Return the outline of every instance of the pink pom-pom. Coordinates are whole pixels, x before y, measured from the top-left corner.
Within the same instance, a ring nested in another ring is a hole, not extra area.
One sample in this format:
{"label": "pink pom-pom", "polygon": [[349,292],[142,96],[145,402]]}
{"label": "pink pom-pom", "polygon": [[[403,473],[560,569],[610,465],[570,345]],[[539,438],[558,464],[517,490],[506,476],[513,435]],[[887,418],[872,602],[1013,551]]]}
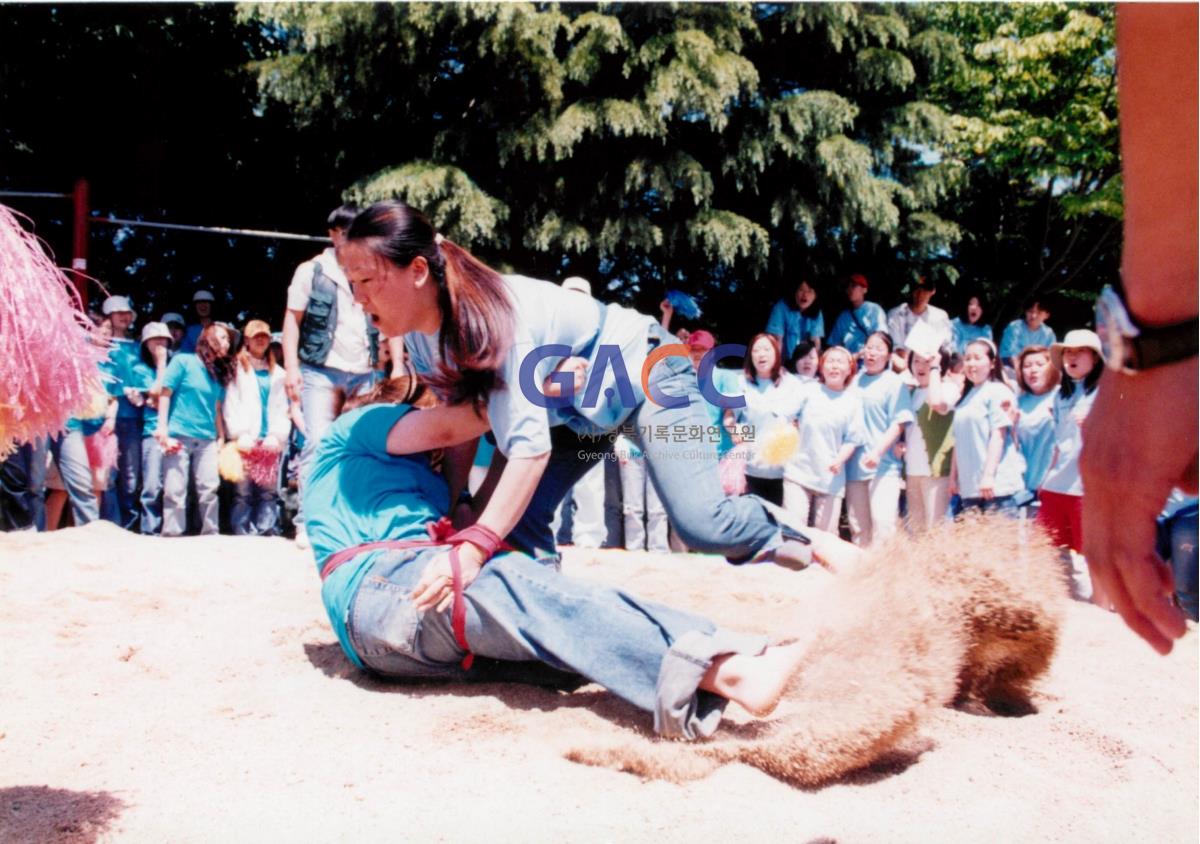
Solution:
{"label": "pink pom-pom", "polygon": [[261,443],[257,443],[251,450],[243,455],[243,461],[247,477],[260,487],[272,487],[277,483],[278,479],[280,452],[265,448]]}
{"label": "pink pom-pom", "polygon": [[107,357],[107,350],[90,342],[92,325],[84,313],[74,285],[55,264],[35,236],[24,229],[12,211],[0,203],[0,407],[0,458],[19,444],[61,432],[67,420],[85,407],[100,384],[98,365]]}
{"label": "pink pom-pom", "polygon": [[728,496],[743,495],[746,490],[746,477],[745,473],[746,461],[745,457],[732,452],[722,459],[719,464],[721,481],[724,492]]}
{"label": "pink pom-pom", "polygon": [[115,433],[101,430],[95,433],[85,437],[85,447],[91,468],[96,472],[103,473],[110,471],[117,466],[118,458],[118,442]]}

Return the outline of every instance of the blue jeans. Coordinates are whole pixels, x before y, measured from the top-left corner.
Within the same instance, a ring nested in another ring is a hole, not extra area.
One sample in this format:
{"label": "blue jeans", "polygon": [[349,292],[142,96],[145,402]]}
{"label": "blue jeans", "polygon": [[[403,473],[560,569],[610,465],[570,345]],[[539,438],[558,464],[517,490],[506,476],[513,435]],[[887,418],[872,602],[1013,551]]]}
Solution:
{"label": "blue jeans", "polygon": [[301,452],[298,480],[300,508],[294,520],[297,530],[304,525],[303,504],[303,487],[308,467],[316,448],[336,417],[335,400],[339,391],[343,397],[351,395],[362,386],[371,384],[376,377],[376,372],[352,373],[332,368],[315,366],[301,363],[302,383],[301,406],[306,429],[303,448]]}
{"label": "blue jeans", "polygon": [[[687,406],[667,409],[647,401],[636,408],[623,426],[643,449],[649,474],[671,522],[686,546],[697,551],[723,554],[732,562],[745,562],[761,552],[769,551],[782,542],[780,527],[761,501],[753,496],[725,497],[720,479],[716,445],[706,439],[676,442],[672,436],[644,441],[640,433],[664,425],[670,432],[677,426],[704,431],[710,425],[694,368],[686,357],[667,357],[655,366],[648,381],[652,388],[666,395],[689,397]],[[613,435],[579,436],[563,425],[551,429],[552,448],[549,463],[526,512],[508,538],[509,543],[536,558],[554,553],[555,548],[550,526],[556,506],[570,488],[598,461],[611,455]],[[656,325],[652,330],[660,343],[672,343],[676,340]]]}
{"label": "blue jeans", "polygon": [[80,430],[66,432],[50,440],[48,445],[71,503],[74,526],[82,526],[100,518],[99,507],[93,488],[93,476],[84,441],[84,435]]}
{"label": "blue jeans", "polygon": [[120,525],[129,530],[138,530],[139,512],[139,490],[142,483],[142,419],[138,417],[117,417],[115,432],[118,443],[118,460],[114,484]]}
{"label": "blue jeans", "polygon": [[1193,503],[1178,510],[1167,520],[1160,522],[1158,548],[1160,556],[1169,562],[1173,570],[1177,600],[1189,618],[1196,622],[1198,615],[1198,583],[1199,579],[1197,543],[1198,537],[1198,506]]}
{"label": "blue jeans", "polygon": [[163,536],[182,536],[187,530],[187,509],[189,479],[194,477],[200,523],[199,531],[202,535],[217,534],[219,530],[218,491],[219,484],[218,467],[218,450],[216,440],[187,437],[175,437],[183,445],[177,452],[163,455]]}
{"label": "blue jeans", "polygon": [[235,535],[278,536],[279,508],[277,484],[262,488],[249,478],[245,478],[236,484],[233,503],[230,513],[231,530]]}
{"label": "blue jeans", "polygon": [[141,443],[141,455],[142,485],[140,497],[140,532],[144,535],[159,535],[162,529],[163,517],[163,452],[153,436],[144,436]]}
{"label": "blue jeans", "polygon": [[[766,638],[723,631],[706,619],[638,598],[613,587],[563,576],[554,567],[520,554],[506,554],[489,562],[465,591],[467,640],[475,655],[505,664],[539,662],[559,672],[578,675],[600,684],[619,697],[654,715],[654,730],[667,737],[695,738],[710,735],[716,729],[727,700],[697,688],[715,657],[733,653],[760,653],[766,646]],[[349,612],[348,633],[356,653],[368,668],[385,677],[454,680],[495,680],[496,676],[478,664],[465,672],[459,664],[464,655],[453,635],[450,611],[417,613],[408,597],[429,560],[444,548],[391,551],[379,554],[358,588]]]}
{"label": "blue jeans", "polygon": [[1019,515],[1016,494],[989,499],[981,498],[962,498],[960,512],[972,509],[976,509],[984,513],[998,512],[1010,517],[1015,517]]}

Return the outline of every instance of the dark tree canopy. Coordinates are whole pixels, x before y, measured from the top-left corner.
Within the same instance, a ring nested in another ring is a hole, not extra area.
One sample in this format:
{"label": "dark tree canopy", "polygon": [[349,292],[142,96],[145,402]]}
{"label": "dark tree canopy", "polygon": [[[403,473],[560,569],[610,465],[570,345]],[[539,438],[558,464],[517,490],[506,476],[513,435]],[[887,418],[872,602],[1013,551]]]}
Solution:
{"label": "dark tree canopy", "polygon": [[[698,294],[710,322],[731,338],[758,329],[773,298],[805,277],[825,288],[827,310],[837,309],[836,281],[853,270],[872,277],[872,297],[890,306],[916,275],[936,275],[946,305],[957,287],[977,284],[1007,316],[1027,293],[1065,293],[1080,303],[1116,273],[1120,239],[1120,191],[1112,7],[1099,5],[669,4],[273,4],[5,6],[0,18],[0,189],[66,190],[77,175],[90,178],[96,209],[124,217],[321,234],[323,217],[342,197],[363,201],[396,195],[427,211],[445,232],[497,265],[552,279],[574,273],[651,312],[668,286]],[[158,312],[181,304],[199,284],[276,323],[291,270],[315,245],[93,226],[92,274]],[[33,217],[65,262],[67,206],[13,201]]]}

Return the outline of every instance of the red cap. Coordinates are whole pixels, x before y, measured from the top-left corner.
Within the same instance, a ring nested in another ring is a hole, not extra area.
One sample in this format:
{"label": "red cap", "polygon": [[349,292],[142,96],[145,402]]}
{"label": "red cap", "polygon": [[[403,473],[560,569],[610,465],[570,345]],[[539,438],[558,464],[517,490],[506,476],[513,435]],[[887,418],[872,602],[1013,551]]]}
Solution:
{"label": "red cap", "polygon": [[688,344],[690,348],[697,349],[710,350],[714,348],[716,344],[716,340],[712,334],[705,330],[692,331],[689,337]]}
{"label": "red cap", "polygon": [[854,285],[860,286],[865,290],[869,289],[868,279],[864,275],[855,273],[849,276],[848,283]]}

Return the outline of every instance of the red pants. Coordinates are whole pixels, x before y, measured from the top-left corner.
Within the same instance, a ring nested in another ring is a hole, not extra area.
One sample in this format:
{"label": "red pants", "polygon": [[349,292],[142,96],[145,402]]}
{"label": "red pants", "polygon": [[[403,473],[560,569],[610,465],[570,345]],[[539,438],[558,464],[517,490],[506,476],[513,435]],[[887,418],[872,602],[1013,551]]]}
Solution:
{"label": "red pants", "polygon": [[1070,495],[1043,490],[1039,491],[1040,508],[1037,521],[1048,533],[1055,545],[1068,546],[1073,550],[1082,553],[1082,496]]}

